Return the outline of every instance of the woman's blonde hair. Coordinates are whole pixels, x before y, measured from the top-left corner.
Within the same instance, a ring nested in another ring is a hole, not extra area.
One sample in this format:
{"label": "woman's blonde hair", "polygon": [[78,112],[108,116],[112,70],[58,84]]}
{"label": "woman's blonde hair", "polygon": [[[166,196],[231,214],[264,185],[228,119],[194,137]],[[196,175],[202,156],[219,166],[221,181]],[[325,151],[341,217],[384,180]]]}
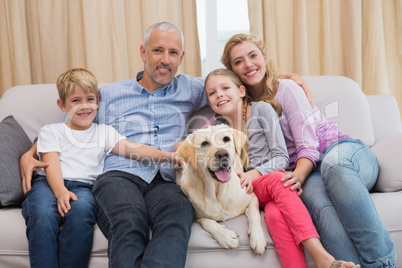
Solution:
{"label": "woman's blonde hair", "polygon": [[81,68],[73,68],[61,74],[58,78],[56,83],[60,99],[61,99],[64,105],[66,100],[67,95],[73,91],[75,86],[76,85],[80,86],[85,93],[94,93],[99,101],[100,93],[98,87],[98,83],[96,77],[89,71],[85,69]]}
{"label": "woman's blonde hair", "polygon": [[[282,112],[282,108],[279,103],[274,100],[274,98],[277,92],[279,84],[277,80],[278,76],[276,69],[275,64],[270,58],[266,66],[266,70],[264,79],[265,81],[263,90],[263,94],[257,98],[252,99],[252,101],[264,101],[270,104],[276,111],[280,116]],[[254,35],[241,33],[233,36],[228,40],[225,46],[221,59],[222,64],[229,70],[233,70],[231,60],[230,54],[234,46],[235,46],[244,42],[251,42],[260,50],[263,55],[267,55],[265,43],[261,39]],[[249,90],[245,84],[247,91],[247,95],[251,98]]]}
{"label": "woman's blonde hair", "polygon": [[[243,84],[239,78],[233,71],[226,69],[220,68],[222,69],[217,69],[210,72],[207,76],[205,80],[205,84],[203,85],[206,85],[210,78],[216,76],[223,76],[228,78],[231,79],[234,84],[239,88],[244,85]],[[247,119],[247,107],[251,102],[250,98],[247,95],[243,97],[242,116],[242,127],[241,131],[246,135],[246,140],[248,140],[248,135],[246,123]],[[243,167],[246,168],[248,167],[249,160],[247,152],[247,141],[240,152],[240,157],[242,161]],[[218,118],[223,117],[220,115],[215,113],[215,117]],[[204,86],[204,90],[207,95],[206,88]],[[207,100],[209,102],[208,97]],[[223,120],[227,121],[226,119]]]}

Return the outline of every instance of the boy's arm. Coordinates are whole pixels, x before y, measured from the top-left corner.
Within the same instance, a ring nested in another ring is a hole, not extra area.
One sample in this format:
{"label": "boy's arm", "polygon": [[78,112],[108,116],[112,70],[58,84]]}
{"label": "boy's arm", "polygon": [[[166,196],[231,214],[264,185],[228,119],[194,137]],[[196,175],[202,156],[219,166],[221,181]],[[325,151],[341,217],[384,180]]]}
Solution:
{"label": "boy's arm", "polygon": [[50,165],[45,169],[46,173],[47,181],[55,196],[57,200],[59,214],[63,217],[71,208],[70,204],[70,200],[77,201],[77,198],[75,194],[67,190],[67,189],[64,185],[64,180],[62,174],[58,152],[49,152],[45,153],[41,153],[41,158]]}
{"label": "boy's arm", "polygon": [[174,153],[163,151],[147,145],[143,144],[139,144],[129,141],[126,139],[121,139],[115,146],[112,151],[112,153],[127,157],[132,159],[139,160],[144,160],[152,162],[167,162],[176,164],[180,162],[178,158]]}
{"label": "boy's arm", "polygon": [[48,163],[39,161],[38,159],[37,150],[37,140],[33,145],[26,153],[22,155],[19,161],[22,181],[22,186],[24,194],[30,190],[31,188],[31,184],[33,172],[38,168],[44,168],[48,167]]}

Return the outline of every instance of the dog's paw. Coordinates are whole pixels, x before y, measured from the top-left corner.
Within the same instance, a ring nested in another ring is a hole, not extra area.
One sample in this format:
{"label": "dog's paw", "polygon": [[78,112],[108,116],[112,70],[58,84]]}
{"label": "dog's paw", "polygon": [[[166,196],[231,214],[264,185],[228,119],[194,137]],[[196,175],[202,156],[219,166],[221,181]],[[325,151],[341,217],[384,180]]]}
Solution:
{"label": "dog's paw", "polygon": [[229,249],[236,248],[238,248],[240,245],[238,238],[239,237],[237,233],[229,229],[222,225],[219,226],[221,227],[216,229],[213,235],[216,240],[220,245],[221,247]]}
{"label": "dog's paw", "polygon": [[265,236],[256,236],[252,234],[250,236],[250,248],[255,252],[260,255],[264,255],[263,254],[265,251],[267,243],[264,237]]}

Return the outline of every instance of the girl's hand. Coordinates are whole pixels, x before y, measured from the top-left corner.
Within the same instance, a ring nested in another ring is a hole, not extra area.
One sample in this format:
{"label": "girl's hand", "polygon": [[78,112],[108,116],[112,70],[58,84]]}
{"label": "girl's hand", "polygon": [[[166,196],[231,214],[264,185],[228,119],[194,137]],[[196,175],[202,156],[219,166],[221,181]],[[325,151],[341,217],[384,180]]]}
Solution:
{"label": "girl's hand", "polygon": [[242,190],[245,186],[246,188],[246,192],[247,194],[251,194],[253,191],[253,184],[252,184],[254,180],[261,176],[261,175],[258,171],[254,169],[244,173],[237,173],[240,179],[241,186]]}
{"label": "girl's hand", "polygon": [[280,172],[282,172],[286,174],[285,176],[281,178],[281,181],[285,181],[284,186],[286,187],[290,186],[291,191],[292,190],[296,190],[297,191],[297,195],[300,196],[302,194],[303,190],[301,186],[301,184],[299,180],[295,175],[293,172],[286,172],[285,170],[281,169]]}
{"label": "girl's hand", "polygon": [[57,198],[58,210],[61,216],[64,217],[68,212],[71,209],[70,200],[75,201],[77,201],[78,200],[76,195],[74,193],[67,190],[65,191],[56,197]]}

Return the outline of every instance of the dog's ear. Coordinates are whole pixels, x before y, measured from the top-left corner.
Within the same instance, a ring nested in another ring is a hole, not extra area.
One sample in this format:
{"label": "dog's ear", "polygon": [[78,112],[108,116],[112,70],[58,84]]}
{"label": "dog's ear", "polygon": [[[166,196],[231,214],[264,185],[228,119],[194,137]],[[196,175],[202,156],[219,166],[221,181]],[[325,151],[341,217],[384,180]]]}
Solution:
{"label": "dog's ear", "polygon": [[194,134],[191,134],[187,136],[187,137],[183,142],[176,152],[176,155],[181,158],[182,158],[184,162],[188,163],[190,166],[194,168],[195,166],[196,161],[195,156],[195,150],[193,142],[194,138]]}
{"label": "dog's ear", "polygon": [[231,129],[234,140],[234,141],[236,152],[237,153],[240,155],[241,149],[245,146],[246,142],[246,135],[241,131],[235,129]]}
{"label": "dog's ear", "polygon": [[234,129],[232,129],[233,139],[234,139],[235,149],[236,153],[240,156],[242,164],[246,169],[248,166],[249,160],[247,152],[247,136],[241,131]]}

